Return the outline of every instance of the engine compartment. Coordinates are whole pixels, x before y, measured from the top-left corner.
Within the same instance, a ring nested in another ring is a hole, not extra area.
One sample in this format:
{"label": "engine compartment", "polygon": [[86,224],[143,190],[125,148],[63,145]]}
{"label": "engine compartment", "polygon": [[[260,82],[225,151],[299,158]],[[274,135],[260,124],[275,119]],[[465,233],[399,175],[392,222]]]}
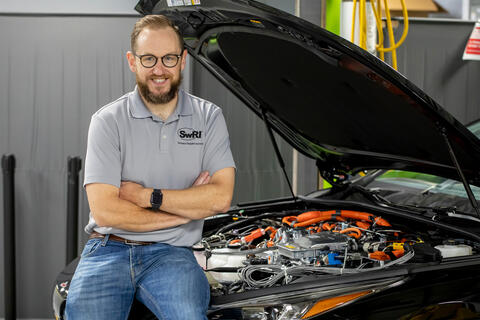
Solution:
{"label": "engine compartment", "polygon": [[206,272],[210,282],[213,296],[223,295],[289,284],[304,281],[312,276],[351,274],[384,269],[397,265],[413,263],[440,263],[442,259],[477,254],[480,250],[480,244],[440,229],[392,218],[387,219],[369,212],[339,209],[329,210],[312,208],[308,210],[295,210],[272,212],[265,212],[253,217],[239,215],[233,216],[233,222],[225,224],[205,237],[193,247],[198,262]]}

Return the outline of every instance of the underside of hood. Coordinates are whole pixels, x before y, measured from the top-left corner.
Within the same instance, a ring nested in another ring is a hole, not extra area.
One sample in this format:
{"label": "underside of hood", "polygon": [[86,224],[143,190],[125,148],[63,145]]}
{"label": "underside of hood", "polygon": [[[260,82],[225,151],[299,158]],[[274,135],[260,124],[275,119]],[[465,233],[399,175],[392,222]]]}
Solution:
{"label": "underside of hood", "polygon": [[316,160],[322,175],[339,177],[367,169],[387,168],[429,173],[459,180],[458,174],[449,152],[447,138],[467,180],[472,184],[480,185],[480,141],[461,124],[424,93],[400,74],[372,55],[349,42],[323,29],[298,18],[254,1],[212,0],[193,1],[194,5],[184,5],[183,1],[167,0],[154,1],[145,0],[139,2],[136,8],[141,14],[164,14],[174,21],[183,33],[189,53],[212,73],[258,115],[268,122],[274,130],[299,151]]}

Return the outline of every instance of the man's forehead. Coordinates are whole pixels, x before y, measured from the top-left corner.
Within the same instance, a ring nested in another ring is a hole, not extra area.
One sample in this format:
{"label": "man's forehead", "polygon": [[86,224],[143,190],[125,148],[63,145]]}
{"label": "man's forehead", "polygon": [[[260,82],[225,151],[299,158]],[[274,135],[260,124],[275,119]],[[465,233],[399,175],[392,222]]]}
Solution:
{"label": "man's forehead", "polygon": [[178,53],[180,49],[179,41],[177,35],[173,29],[169,27],[163,28],[146,28],[142,30],[138,36],[137,41],[137,51],[148,51],[151,53],[154,53],[150,51],[159,51],[168,53],[172,51]]}

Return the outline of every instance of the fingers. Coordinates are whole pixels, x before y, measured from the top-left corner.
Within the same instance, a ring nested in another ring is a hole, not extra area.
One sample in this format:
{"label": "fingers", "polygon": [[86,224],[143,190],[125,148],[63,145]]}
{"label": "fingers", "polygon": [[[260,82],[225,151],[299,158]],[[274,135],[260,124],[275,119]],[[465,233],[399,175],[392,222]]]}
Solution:
{"label": "fingers", "polygon": [[208,171],[205,171],[201,172],[193,184],[193,186],[204,185],[202,184],[207,184],[210,180],[209,172]]}
{"label": "fingers", "polygon": [[200,174],[202,177],[203,178],[200,184],[203,185],[203,184],[207,184],[210,180],[210,176],[208,171],[205,171]]}

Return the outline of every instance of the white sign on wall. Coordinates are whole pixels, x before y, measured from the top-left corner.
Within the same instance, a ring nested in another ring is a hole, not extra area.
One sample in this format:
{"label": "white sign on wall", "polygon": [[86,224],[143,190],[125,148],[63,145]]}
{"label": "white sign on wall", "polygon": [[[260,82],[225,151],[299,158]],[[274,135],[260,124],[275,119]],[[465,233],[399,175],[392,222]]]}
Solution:
{"label": "white sign on wall", "polygon": [[480,21],[476,23],[475,24],[475,25],[465,49],[463,56],[463,60],[480,60]]}

